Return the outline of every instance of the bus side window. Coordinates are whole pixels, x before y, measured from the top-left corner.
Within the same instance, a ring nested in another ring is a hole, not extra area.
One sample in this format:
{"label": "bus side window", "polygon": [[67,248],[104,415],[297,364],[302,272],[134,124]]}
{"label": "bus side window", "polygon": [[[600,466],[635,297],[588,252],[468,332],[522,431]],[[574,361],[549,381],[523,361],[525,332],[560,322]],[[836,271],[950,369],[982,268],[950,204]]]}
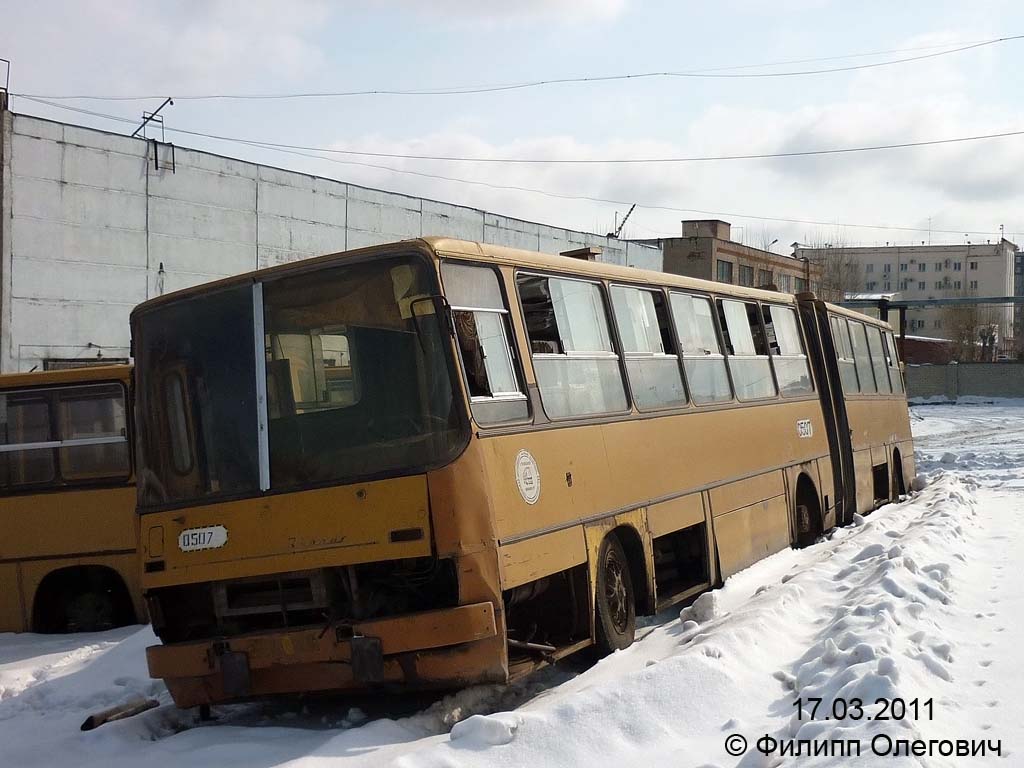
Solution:
{"label": "bus side window", "polygon": [[784,397],[813,392],[809,366],[798,325],[795,311],[791,308],[766,304],[762,307],[766,333],[772,354],[771,358],[780,390]]}
{"label": "bus side window", "polygon": [[473,414],[478,423],[486,424],[523,420],[529,418],[529,407],[515,368],[507,310],[501,292],[496,271],[491,268],[444,262],[441,268],[447,299],[452,307],[459,352]]}
{"label": "bus side window", "polygon": [[892,389],[889,377],[889,371],[884,348],[884,342],[881,329],[874,326],[865,326],[867,333],[869,350],[872,358],[872,364],[876,379],[878,391],[885,394],[891,393]]}
{"label": "bus side window", "polygon": [[891,332],[883,331],[886,349],[887,363],[894,392],[900,393],[904,393],[904,384],[902,378],[902,374],[899,367],[899,363],[894,336]]}
{"label": "bus side window", "polygon": [[545,410],[550,418],[559,418],[624,412],[628,406],[618,358],[611,340],[606,307],[600,285],[589,281],[520,274],[517,281],[532,352],[533,365]]}
{"label": "bus side window", "polygon": [[53,482],[56,478],[55,450],[51,447],[30,447],[34,444],[46,443],[54,440],[50,415],[50,398],[45,394],[23,393],[0,394],[0,444],[3,448],[0,478],[0,487],[5,489],[28,485]]}
{"label": "bus side window", "polygon": [[110,384],[58,389],[59,436],[62,441],[83,441],[79,444],[60,448],[60,469],[63,480],[90,480],[128,476],[130,469],[125,414],[124,391],[120,384]]}
{"label": "bus side window", "polygon": [[837,357],[844,394],[855,394],[859,392],[859,386],[857,369],[850,337],[849,327],[845,319],[830,314],[830,322],[835,350]]}
{"label": "bus side window", "polygon": [[776,396],[776,391],[769,360],[767,341],[761,326],[757,304],[732,300],[718,300],[721,322],[726,335],[726,349],[729,356],[728,360],[738,400],[753,400]]}
{"label": "bus side window", "polygon": [[877,393],[878,389],[874,378],[865,327],[863,323],[856,321],[848,320],[857,372],[861,393],[870,394]]}
{"label": "bus side window", "polygon": [[732,392],[722,348],[715,326],[711,301],[707,298],[672,291],[670,295],[671,310],[682,357],[687,386],[692,399],[697,405],[728,401],[732,400]]}
{"label": "bus side window", "polygon": [[633,397],[638,409],[653,409],[685,405],[687,400],[678,356],[672,352],[673,343],[663,293],[656,291],[615,285],[611,290],[612,304],[621,341]]}

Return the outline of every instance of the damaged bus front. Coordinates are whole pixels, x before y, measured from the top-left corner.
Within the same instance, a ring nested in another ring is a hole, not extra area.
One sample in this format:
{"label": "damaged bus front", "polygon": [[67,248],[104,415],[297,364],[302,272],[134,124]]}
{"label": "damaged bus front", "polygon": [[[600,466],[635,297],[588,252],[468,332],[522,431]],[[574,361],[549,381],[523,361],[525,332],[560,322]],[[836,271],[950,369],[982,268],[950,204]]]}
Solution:
{"label": "damaged bus front", "polygon": [[155,631],[163,643],[147,650],[150,673],[165,681],[179,707],[278,693],[357,688],[387,682],[433,686],[502,679],[507,672],[494,609],[501,596],[484,575],[494,568],[481,543],[475,548],[431,507],[454,483],[442,469],[463,453],[468,441],[468,420],[455,374],[451,337],[431,255],[410,245],[280,267],[163,297],[138,307],[132,319],[136,367],[139,456],[138,480],[144,588]]}

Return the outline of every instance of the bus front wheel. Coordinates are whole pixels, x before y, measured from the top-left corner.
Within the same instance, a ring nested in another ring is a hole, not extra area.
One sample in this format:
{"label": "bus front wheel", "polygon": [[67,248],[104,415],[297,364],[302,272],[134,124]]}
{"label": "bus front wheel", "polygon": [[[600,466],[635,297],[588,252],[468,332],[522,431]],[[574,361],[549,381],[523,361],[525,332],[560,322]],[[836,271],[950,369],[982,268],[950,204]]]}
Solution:
{"label": "bus front wheel", "polygon": [[604,655],[631,646],[635,636],[636,612],[635,594],[628,562],[619,539],[614,534],[605,537],[600,548],[595,599],[596,644],[599,654]]}

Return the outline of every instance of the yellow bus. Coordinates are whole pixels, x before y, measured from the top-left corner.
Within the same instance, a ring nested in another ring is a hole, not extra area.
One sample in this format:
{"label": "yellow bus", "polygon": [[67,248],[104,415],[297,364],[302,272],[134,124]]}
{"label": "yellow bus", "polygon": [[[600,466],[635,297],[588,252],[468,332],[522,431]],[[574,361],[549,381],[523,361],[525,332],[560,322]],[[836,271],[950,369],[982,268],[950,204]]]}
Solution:
{"label": "yellow bus", "polygon": [[143,618],[136,537],[136,493],[132,470],[128,394],[132,368],[126,364],[64,370],[0,375],[0,624],[0,631],[66,632],[99,630],[134,623]]}
{"label": "yellow bus", "polygon": [[890,327],[814,299],[463,241],[433,238],[379,246],[302,261],[170,294],[138,306],[133,314],[143,587],[159,645],[147,649],[149,668],[182,707],[288,692],[367,689],[374,686],[447,687],[512,679],[590,645],[605,653],[631,644],[637,614],[650,614],[697,594],[773,552],[803,543],[898,494],[914,471],[908,409]]}

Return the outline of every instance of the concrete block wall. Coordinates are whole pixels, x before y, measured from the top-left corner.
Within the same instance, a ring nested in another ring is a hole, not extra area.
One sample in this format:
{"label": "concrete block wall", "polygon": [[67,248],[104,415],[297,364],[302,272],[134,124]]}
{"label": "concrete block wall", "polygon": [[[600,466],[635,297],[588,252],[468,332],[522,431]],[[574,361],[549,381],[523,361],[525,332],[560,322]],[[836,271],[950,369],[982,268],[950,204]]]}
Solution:
{"label": "concrete block wall", "polygon": [[999,398],[1024,398],[1024,364],[1011,362],[993,363],[964,363],[944,365],[911,365],[906,368],[907,397],[925,399],[939,399],[953,401],[964,396]]}
{"label": "concrete block wall", "polygon": [[659,270],[663,267],[659,248],[511,218],[477,209],[381,191],[201,152],[2,111],[0,262],[0,372],[29,370],[47,358],[127,358],[129,342],[128,316],[132,307],[153,296],[243,272],[318,255],[414,237],[442,235],[551,253],[598,245],[605,261]]}

